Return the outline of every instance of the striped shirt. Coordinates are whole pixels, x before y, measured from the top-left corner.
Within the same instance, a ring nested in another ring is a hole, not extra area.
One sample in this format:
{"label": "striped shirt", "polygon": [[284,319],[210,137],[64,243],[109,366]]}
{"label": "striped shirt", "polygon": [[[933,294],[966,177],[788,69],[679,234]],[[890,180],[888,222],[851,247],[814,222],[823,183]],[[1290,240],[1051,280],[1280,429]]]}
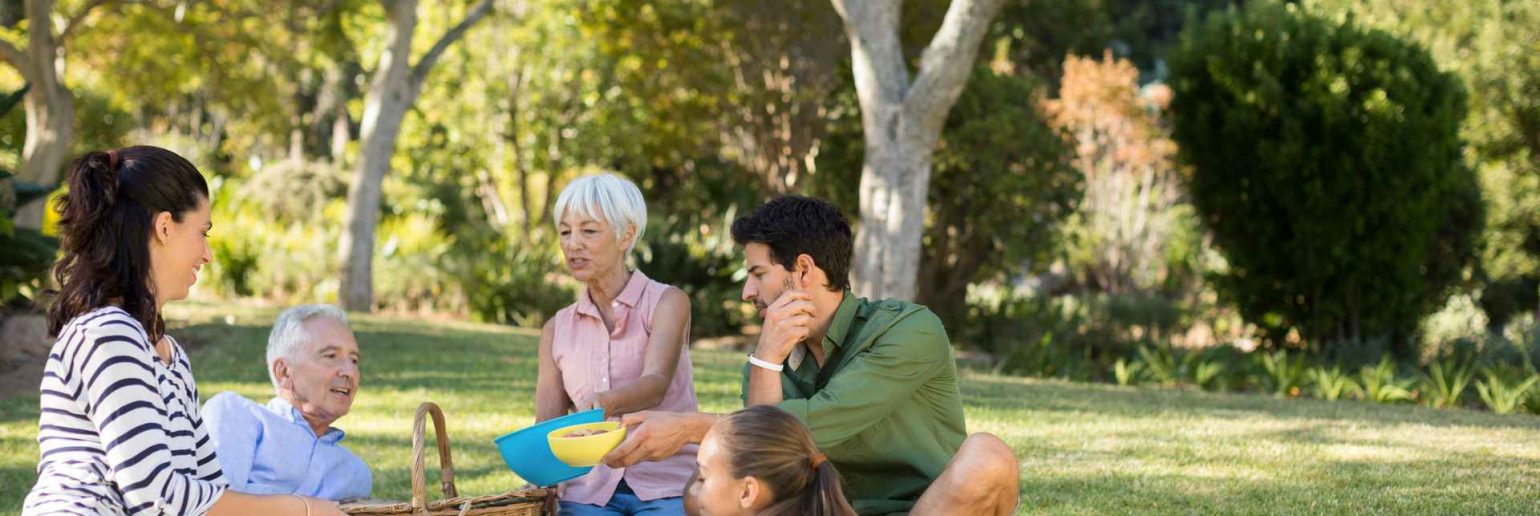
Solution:
{"label": "striped shirt", "polygon": [[171,364],[164,363],[156,353],[140,323],[119,307],[104,307],[74,318],[64,327],[51,350],[40,389],[38,481],[27,497],[22,514],[205,514],[226,488],[213,446],[200,418],[197,391],[186,356],[173,340]]}

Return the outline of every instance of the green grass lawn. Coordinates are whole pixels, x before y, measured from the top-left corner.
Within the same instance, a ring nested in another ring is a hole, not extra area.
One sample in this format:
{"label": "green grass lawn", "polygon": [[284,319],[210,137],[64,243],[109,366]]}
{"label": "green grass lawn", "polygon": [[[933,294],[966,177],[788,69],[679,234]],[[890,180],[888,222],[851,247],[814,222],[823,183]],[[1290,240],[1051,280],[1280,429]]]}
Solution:
{"label": "green grass lawn", "polygon": [[[1279,513],[1540,513],[1540,418],[1350,402],[1329,402],[1080,384],[967,373],[963,385],[970,431],[995,432],[1012,445],[1022,466],[1022,511],[1064,513]],[[353,322],[365,355],[363,387],[352,413],[341,421],[349,445],[375,469],[375,496],[400,499],[409,497],[410,419],[418,402],[432,400],[444,407],[455,454],[456,478],[463,494],[485,494],[512,489],[521,483],[503,466],[491,439],[532,422],[537,331],[457,322],[427,322],[398,318],[360,317]],[[262,357],[272,310],[174,306],[171,333],[193,348],[192,359],[203,397],[231,389],[264,403],[271,395]],[[0,514],[16,513],[35,476],[37,398],[26,395],[0,401]],[[728,411],[737,405],[741,354],[698,350],[693,354],[698,394],[705,411]]]}

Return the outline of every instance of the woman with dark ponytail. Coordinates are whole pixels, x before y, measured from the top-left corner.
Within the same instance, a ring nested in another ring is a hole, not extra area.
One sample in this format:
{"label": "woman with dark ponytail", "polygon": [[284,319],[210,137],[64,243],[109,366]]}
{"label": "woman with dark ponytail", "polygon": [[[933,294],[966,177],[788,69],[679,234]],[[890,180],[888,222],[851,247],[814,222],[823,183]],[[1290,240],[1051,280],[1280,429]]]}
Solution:
{"label": "woman with dark ponytail", "polygon": [[747,408],[729,415],[718,421],[705,436],[698,451],[698,474],[687,489],[688,507],[706,516],[757,515],[855,516],[855,512],[845,497],[837,469],[817,448],[808,429],[793,415],[773,406],[762,405]]}
{"label": "woman with dark ponytail", "polygon": [[62,256],[53,270],[59,288],[49,311],[49,333],[57,338],[47,362],[40,392],[38,479],[26,499],[22,514],[243,514],[296,515],[341,514],[331,501],[293,496],[254,496],[229,492],[199,411],[197,390],[187,357],[173,339],[165,334],[161,311],[166,303],[185,298],[211,254],[207,238],[211,227],[208,186],[199,171],[182,157],[159,147],[138,146],[82,155],[67,174],[68,193],[57,202]]}

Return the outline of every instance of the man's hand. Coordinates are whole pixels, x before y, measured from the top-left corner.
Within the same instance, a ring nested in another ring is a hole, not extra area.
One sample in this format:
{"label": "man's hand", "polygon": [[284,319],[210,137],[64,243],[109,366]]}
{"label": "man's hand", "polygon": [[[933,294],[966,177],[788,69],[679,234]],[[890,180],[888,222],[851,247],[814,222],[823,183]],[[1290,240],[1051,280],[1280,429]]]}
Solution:
{"label": "man's hand", "polygon": [[754,353],[758,359],[778,364],[784,362],[796,344],[803,342],[810,334],[814,310],[810,295],[805,291],[789,288],[766,309],[761,334]]}
{"label": "man's hand", "polygon": [[623,415],[622,424],[628,428],[626,440],[604,457],[603,462],[613,468],[623,468],[642,462],[662,460],[675,455],[686,445],[700,442],[717,417],[709,414],[654,411],[646,411]]}

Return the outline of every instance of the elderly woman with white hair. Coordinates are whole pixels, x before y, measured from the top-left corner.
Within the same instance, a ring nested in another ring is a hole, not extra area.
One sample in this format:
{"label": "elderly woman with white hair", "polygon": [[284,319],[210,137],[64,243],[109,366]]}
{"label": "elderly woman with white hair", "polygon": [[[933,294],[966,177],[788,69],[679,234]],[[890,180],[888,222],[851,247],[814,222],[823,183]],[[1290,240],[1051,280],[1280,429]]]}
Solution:
{"label": "elderly woman with white hair", "polygon": [[269,337],[266,353],[268,374],[275,390],[275,397],[262,406],[233,392],[218,393],[202,407],[218,460],[232,491],[254,494],[290,494],[340,501],[370,497],[372,473],[361,459],[340,444],[345,434],[332,424],[348,413],[360,387],[359,347],[342,310],[330,305],[301,305],[286,310],[278,316]]}
{"label": "elderly woman with white hair", "polygon": [[[543,421],[571,412],[599,408],[610,418],[644,410],[695,411],[697,407],[687,343],[690,314],[689,298],[679,289],[651,280],[640,271],[626,267],[626,260],[644,232],[647,214],[641,193],[632,182],[609,173],[582,177],[569,184],[558,198],[554,210],[561,248],[571,275],[585,286],[575,303],[561,310],[544,327],[540,343],[536,404],[538,420]],[[696,467],[692,448],[663,460],[615,470],[600,463],[589,474],[561,485],[561,515],[683,514],[682,489]]]}

